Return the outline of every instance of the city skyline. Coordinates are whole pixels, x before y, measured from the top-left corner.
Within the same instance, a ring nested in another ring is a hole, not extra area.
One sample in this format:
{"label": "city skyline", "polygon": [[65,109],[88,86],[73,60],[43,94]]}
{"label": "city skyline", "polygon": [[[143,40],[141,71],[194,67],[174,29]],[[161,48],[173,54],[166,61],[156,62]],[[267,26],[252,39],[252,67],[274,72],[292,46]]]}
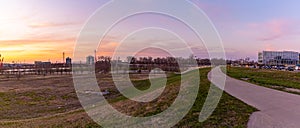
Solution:
{"label": "city skyline", "polygon": [[[62,53],[65,52],[67,56],[72,58],[73,52],[77,37],[81,29],[90,16],[100,7],[110,0],[94,0],[88,1],[80,0],[76,1],[68,0],[34,0],[22,1],[12,0],[0,5],[0,21],[1,25],[0,30],[0,54],[5,57],[4,62],[9,63],[16,61],[32,63],[36,60],[57,62],[62,62]],[[219,0],[214,2],[207,0],[197,1],[199,0],[191,0],[206,13],[213,23],[218,31],[223,41],[227,59],[236,59],[249,57],[257,61],[257,52],[265,50],[295,51],[299,52],[300,48],[295,47],[300,40],[299,38],[300,30],[297,25],[300,19],[297,13],[299,10],[297,6],[300,2],[295,0],[293,1],[283,2],[278,0],[274,1],[269,0],[265,1],[251,1],[247,2],[243,1],[223,1]],[[98,55],[111,55],[111,50],[121,44],[113,41],[123,33],[112,32],[112,33],[100,48]],[[154,33],[155,31],[147,31],[137,37],[131,38],[138,38],[144,45],[151,41],[162,42],[169,45],[175,42],[170,41],[175,37],[165,35],[155,40],[151,36],[143,37],[149,33]],[[202,45],[196,45],[200,42],[194,42],[191,38],[191,45],[198,51],[205,50]],[[195,55],[205,58],[207,54],[200,52]],[[181,6],[174,1],[171,5],[175,7]],[[154,22],[153,17],[149,16],[145,19]],[[93,51],[89,51],[92,53],[86,53],[84,56],[93,55]],[[180,24],[173,25],[180,29]],[[170,23],[161,18],[161,22],[165,22]],[[126,32],[127,27],[121,29]],[[153,2],[146,0],[145,2]],[[157,6],[160,6],[158,1]]]}

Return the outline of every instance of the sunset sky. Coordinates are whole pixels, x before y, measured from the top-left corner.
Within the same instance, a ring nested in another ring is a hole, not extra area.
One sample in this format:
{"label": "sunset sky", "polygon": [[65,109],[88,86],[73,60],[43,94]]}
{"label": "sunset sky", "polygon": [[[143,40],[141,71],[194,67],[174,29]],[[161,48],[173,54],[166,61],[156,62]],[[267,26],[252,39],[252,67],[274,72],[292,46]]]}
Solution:
{"label": "sunset sky", "polygon": [[[13,61],[32,63],[34,60],[58,62],[62,62],[62,52],[65,52],[67,56],[73,57],[73,51],[76,41],[78,35],[83,26],[88,19],[97,9],[110,0],[2,0],[0,6],[0,54],[5,57],[5,62],[10,63]],[[283,1],[281,0],[254,0],[250,1],[230,0],[190,0],[202,9],[208,16],[216,27],[223,41],[226,53],[228,59],[236,59],[248,57],[255,60],[257,59],[257,52],[264,50],[291,50],[300,52],[300,24],[300,19],[299,10],[300,1],[296,0]],[[128,28],[124,27],[117,30],[111,34],[103,46],[104,50],[100,54],[107,55],[111,54],[109,50],[121,45],[114,41],[114,38],[119,38]],[[154,40],[171,46],[175,42],[169,41],[165,39],[172,39],[171,35],[166,37],[160,37],[158,33]],[[156,18],[150,17],[143,17],[146,22],[158,22],[155,24],[160,24]],[[151,38],[152,37],[138,38],[140,43],[147,44]],[[139,37],[157,33],[152,31],[144,32],[140,33]],[[195,52],[198,57],[205,57],[205,55],[201,55],[202,52]],[[171,4],[175,7],[180,5],[174,0]],[[162,5],[157,0],[157,7]],[[204,49],[199,45],[199,51]],[[184,13],[178,15],[189,15]],[[181,27],[174,24],[174,27]]]}

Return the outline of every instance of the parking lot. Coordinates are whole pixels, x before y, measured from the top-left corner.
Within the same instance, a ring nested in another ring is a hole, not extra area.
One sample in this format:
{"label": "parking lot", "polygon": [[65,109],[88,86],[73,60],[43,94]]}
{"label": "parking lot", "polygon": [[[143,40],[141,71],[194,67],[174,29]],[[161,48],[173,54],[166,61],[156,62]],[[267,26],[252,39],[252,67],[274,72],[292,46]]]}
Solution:
{"label": "parking lot", "polygon": [[287,71],[300,72],[300,67],[298,66],[272,66],[264,65],[266,66],[261,66],[257,68],[264,69],[276,70]]}

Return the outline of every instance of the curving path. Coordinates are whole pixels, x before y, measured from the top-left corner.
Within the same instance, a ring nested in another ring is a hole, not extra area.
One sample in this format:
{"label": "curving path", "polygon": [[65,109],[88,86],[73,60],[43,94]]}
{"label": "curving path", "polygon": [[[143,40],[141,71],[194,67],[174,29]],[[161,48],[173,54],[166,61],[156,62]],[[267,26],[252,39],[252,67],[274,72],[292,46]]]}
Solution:
{"label": "curving path", "polygon": [[[248,123],[248,128],[300,128],[300,95],[297,95],[271,89],[253,84],[249,83],[229,77],[224,74],[219,67],[213,69],[208,75],[210,81],[217,86],[222,89],[224,88],[224,91],[246,103],[258,109],[259,111],[252,114]],[[218,78],[225,75],[226,79],[225,88],[219,84],[217,79],[212,80],[211,78],[212,71]]]}

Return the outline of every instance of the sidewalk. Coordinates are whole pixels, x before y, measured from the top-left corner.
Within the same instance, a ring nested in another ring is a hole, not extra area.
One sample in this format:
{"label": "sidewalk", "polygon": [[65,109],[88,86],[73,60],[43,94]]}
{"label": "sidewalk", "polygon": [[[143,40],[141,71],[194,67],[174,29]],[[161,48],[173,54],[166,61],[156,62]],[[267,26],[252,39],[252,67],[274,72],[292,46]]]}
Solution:
{"label": "sidewalk", "polygon": [[[246,103],[258,109],[259,111],[252,114],[248,123],[248,128],[300,128],[300,95],[297,95],[288,93],[267,88],[253,84],[231,78],[226,75],[226,81],[225,88],[220,86],[216,80],[211,81],[211,73],[209,73],[208,76],[211,82],[220,87],[220,88],[224,88],[224,91]],[[217,76],[224,76],[224,74],[219,67],[213,69]]]}

